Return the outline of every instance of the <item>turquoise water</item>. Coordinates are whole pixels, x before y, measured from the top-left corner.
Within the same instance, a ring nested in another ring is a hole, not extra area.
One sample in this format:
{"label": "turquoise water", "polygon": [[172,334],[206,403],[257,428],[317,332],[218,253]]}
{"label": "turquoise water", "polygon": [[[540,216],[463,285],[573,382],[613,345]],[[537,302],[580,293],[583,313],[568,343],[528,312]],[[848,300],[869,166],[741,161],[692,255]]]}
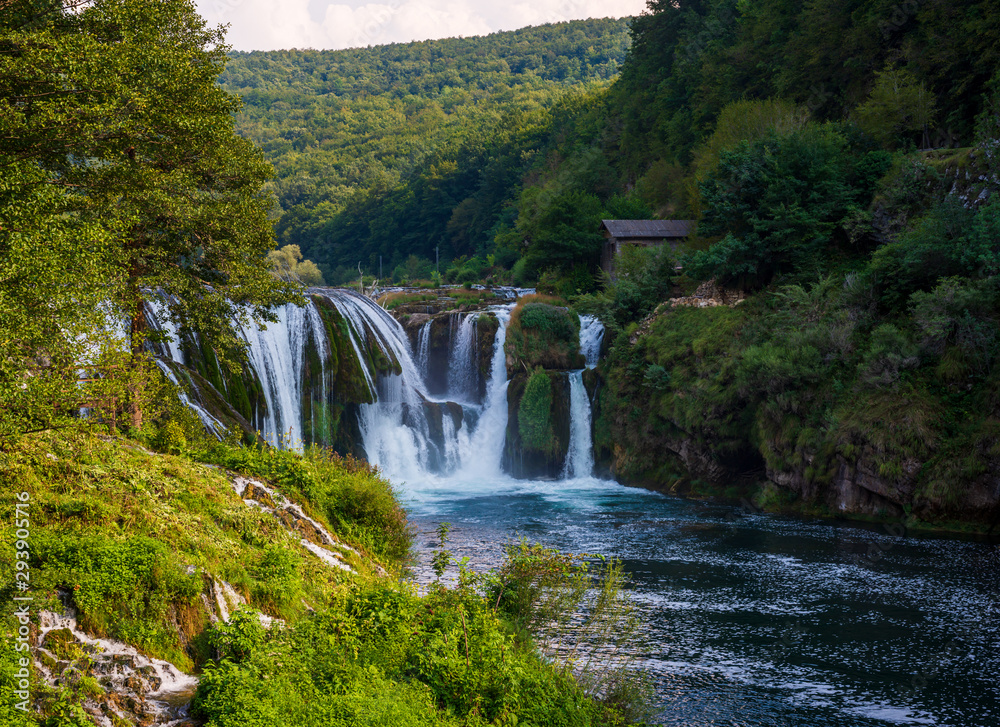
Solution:
{"label": "turquoise water", "polygon": [[[421,534],[419,545],[425,556],[437,522],[453,523],[450,546],[457,556],[469,556],[474,567],[485,569],[498,563],[503,543],[521,536],[569,551],[599,553],[623,559],[634,580],[629,594],[642,607],[644,627],[634,652],[655,683],[660,725],[863,727],[879,725],[936,725],[956,727],[997,727],[1000,723],[1000,554],[996,545],[957,539],[900,537],[880,529],[768,516],[731,507],[693,502],[591,479],[535,483],[498,479],[476,482],[429,478],[399,487]],[[428,577],[424,564],[416,569],[418,579]]]}

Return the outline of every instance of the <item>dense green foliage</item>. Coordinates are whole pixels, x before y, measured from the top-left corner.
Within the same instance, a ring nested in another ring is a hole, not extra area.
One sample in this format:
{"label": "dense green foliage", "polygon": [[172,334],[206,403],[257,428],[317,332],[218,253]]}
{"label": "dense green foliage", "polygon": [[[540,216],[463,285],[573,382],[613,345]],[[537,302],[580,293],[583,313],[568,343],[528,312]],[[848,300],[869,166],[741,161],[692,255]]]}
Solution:
{"label": "dense green foliage", "polygon": [[219,727],[234,725],[482,725],[488,724],[567,725],[616,724],[615,716],[584,696],[568,675],[542,660],[513,637],[489,603],[468,587],[453,591],[437,590],[422,599],[407,590],[382,587],[357,588],[340,594],[333,606],[299,623],[294,630],[268,633],[245,658],[224,660],[206,671],[193,707],[196,715]]}
{"label": "dense green foliage", "polygon": [[[443,41],[330,53],[304,51],[238,55],[226,77],[229,87],[244,93],[249,108],[240,118],[240,129],[263,144],[279,169],[280,239],[298,245],[336,282],[384,264],[394,273],[413,254],[413,270],[432,262],[438,247],[445,258],[479,256],[464,276],[541,283],[567,296],[595,290],[600,218],[706,217],[703,242],[725,239],[708,269],[760,285],[833,237],[854,212],[868,206],[871,185],[884,169],[886,152],[912,149],[917,144],[952,147],[973,142],[975,118],[987,108],[983,95],[997,64],[996,0],[902,5],[887,0],[799,4],[773,0],[752,4],[721,0],[677,4],[656,0],[631,25],[632,47],[613,86],[581,87],[566,83],[609,78],[624,48],[624,23],[607,21],[563,24],[470,40]],[[745,219],[753,234],[730,228],[741,197],[729,186],[740,174],[749,173],[785,216],[767,230]],[[778,253],[759,271],[748,272],[744,256],[757,260]],[[557,55],[577,63],[580,72],[564,73]],[[532,54],[544,60],[532,71],[523,60]],[[803,128],[809,121],[842,126]]]}
{"label": "dense green foliage", "polygon": [[579,317],[556,299],[530,295],[521,297],[511,314],[507,329],[505,348],[515,370],[539,367],[550,369],[582,368],[579,346],[580,325]]}
{"label": "dense green foliage", "polygon": [[[0,436],[63,422],[57,415],[79,407],[88,397],[70,395],[77,372],[85,363],[119,371],[117,392],[96,391],[92,398],[128,401],[132,423],[140,426],[143,404],[142,344],[150,337],[143,304],[158,289],[168,294],[174,320],[197,331],[222,352],[242,347],[229,319],[268,318],[268,306],[292,296],[293,288],[272,278],[263,259],[273,242],[262,185],[272,172],[257,148],[234,132],[233,114],[241,103],[215,83],[226,58],[221,29],[208,29],[188,0],[148,3],[137,0],[90,0],[68,4],[46,0],[5,1],[0,26],[0,163],[0,378]],[[130,322],[125,342],[111,333],[124,319]],[[112,331],[99,332],[102,322]]]}
{"label": "dense green foliage", "polygon": [[527,380],[518,411],[518,423],[522,447],[527,450],[545,451],[550,448],[553,438],[550,410],[552,403],[552,387],[549,377],[542,368],[537,368]]}
{"label": "dense green foliage", "polygon": [[[87,633],[121,639],[188,669],[204,666],[194,710],[211,725],[412,724],[445,725],[525,724],[620,725],[643,702],[632,681],[606,670],[589,681],[590,691],[572,678],[570,666],[542,659],[526,626],[551,613],[566,622],[592,594],[591,618],[596,624],[621,620],[621,573],[612,568],[594,584],[577,565],[543,579],[523,558],[482,583],[463,569],[455,590],[437,584],[426,597],[377,573],[370,554],[395,571],[407,553],[411,534],[389,484],[366,464],[313,450],[303,457],[287,452],[214,443],[192,432],[164,438],[185,451],[178,455],[154,455],[131,441],[72,433],[26,436],[0,456],[1,510],[9,516],[21,490],[30,496],[32,614],[70,602]],[[204,466],[202,460],[260,478],[301,504],[307,515],[370,555],[348,557],[355,574],[324,566],[278,518],[239,500],[223,470]],[[55,687],[44,684],[32,668],[29,713],[1,712],[10,724],[87,724],[80,705],[86,697],[102,697],[105,688],[90,674],[87,654],[71,638],[63,644],[50,634],[45,647],[74,666],[79,676]],[[11,698],[18,653],[13,650],[13,582],[0,589],[6,615],[0,623],[0,693]],[[203,603],[214,579],[227,581],[250,605],[212,627]],[[519,608],[520,621],[508,622],[490,587],[512,594],[528,589],[535,595]],[[15,562],[13,530],[0,539],[0,560],[9,568]],[[263,628],[255,610],[283,618],[285,627]],[[591,696],[599,684],[615,686],[602,702]],[[561,596],[570,582],[577,597],[570,602]]]}
{"label": "dense green foliage", "polygon": [[[239,129],[263,148],[279,174],[274,186],[282,212],[276,226],[281,244],[298,244],[305,256],[319,263],[331,283],[356,278],[359,261],[367,273],[378,272],[380,255],[387,274],[413,255],[433,263],[437,246],[443,260],[494,252],[494,226],[511,216],[505,211],[516,199],[521,181],[564,120],[593,101],[589,84],[604,84],[618,72],[628,45],[625,20],[586,20],[496,34],[484,38],[433,41],[345,51],[291,51],[233,54],[222,80],[226,88],[242,94],[245,106],[238,117]],[[505,251],[507,269],[520,253]]]}

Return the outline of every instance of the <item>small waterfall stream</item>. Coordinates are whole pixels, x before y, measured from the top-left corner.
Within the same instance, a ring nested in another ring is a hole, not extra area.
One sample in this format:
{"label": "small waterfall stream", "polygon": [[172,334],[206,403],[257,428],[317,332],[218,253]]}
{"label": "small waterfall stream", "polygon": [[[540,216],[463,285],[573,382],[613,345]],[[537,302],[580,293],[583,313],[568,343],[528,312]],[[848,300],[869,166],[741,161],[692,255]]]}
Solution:
{"label": "small waterfall stream", "polygon": [[592,476],[594,464],[593,452],[591,404],[583,379],[583,369],[569,373],[571,390],[570,411],[571,436],[563,474],[564,479]]}
{"label": "small waterfall stream", "polygon": [[301,451],[303,445],[302,414],[302,375],[306,342],[310,337],[317,342],[326,342],[323,325],[314,304],[310,303],[302,308],[289,304],[280,307],[275,311],[279,321],[267,325],[265,329],[251,323],[242,327],[241,333],[249,345],[249,360],[261,383],[268,412],[261,419],[262,433],[267,442],[275,446],[283,446]]}
{"label": "small waterfall stream", "polygon": [[[569,373],[570,389],[570,441],[565,464],[562,475],[564,479],[589,477],[593,476],[594,462],[592,428],[592,410],[590,398],[583,379],[585,369],[581,369]],[[597,366],[605,332],[603,324],[593,316],[581,316],[580,349],[585,358],[587,370]]]}
{"label": "small waterfall stream", "polygon": [[478,397],[478,369],[476,355],[476,344],[478,328],[479,311],[463,315],[453,338],[448,374],[449,396],[454,400],[464,402],[474,402]]}

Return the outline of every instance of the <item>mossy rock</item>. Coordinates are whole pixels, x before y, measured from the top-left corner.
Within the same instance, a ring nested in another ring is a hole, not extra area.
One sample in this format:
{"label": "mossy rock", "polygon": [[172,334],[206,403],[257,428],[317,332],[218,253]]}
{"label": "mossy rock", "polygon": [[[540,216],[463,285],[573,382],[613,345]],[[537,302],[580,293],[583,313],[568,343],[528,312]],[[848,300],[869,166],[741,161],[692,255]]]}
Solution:
{"label": "mossy rock", "polygon": [[512,377],[516,372],[540,367],[552,370],[566,370],[583,368],[586,362],[579,350],[580,325],[578,316],[567,308],[539,302],[528,302],[514,309],[507,330],[505,350],[507,355],[508,372]]}
{"label": "mossy rock", "polygon": [[84,655],[83,645],[68,627],[50,630],[46,635],[42,646],[59,660],[72,661]]}
{"label": "mossy rock", "polygon": [[557,372],[536,368],[531,374],[519,373],[511,380],[508,389],[508,423],[504,452],[504,467],[511,475],[520,479],[554,479],[560,477],[565,465],[570,436],[570,385],[566,372]]}

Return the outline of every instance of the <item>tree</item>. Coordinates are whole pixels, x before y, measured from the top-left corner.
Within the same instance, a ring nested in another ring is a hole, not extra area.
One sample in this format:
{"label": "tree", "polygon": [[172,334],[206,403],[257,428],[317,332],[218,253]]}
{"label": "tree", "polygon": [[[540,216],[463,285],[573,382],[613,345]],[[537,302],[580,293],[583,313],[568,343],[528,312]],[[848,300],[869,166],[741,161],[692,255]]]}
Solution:
{"label": "tree", "polygon": [[918,132],[922,134],[924,147],[928,145],[928,129],[934,118],[936,99],[923,83],[905,70],[890,68],[876,74],[874,86],[866,102],[857,108],[856,113],[859,126],[879,142],[891,147],[897,145],[901,137],[908,133]]}
{"label": "tree", "polygon": [[[0,39],[5,149],[2,161],[20,172],[6,198],[4,229],[15,219],[24,223],[8,235],[5,265],[26,267],[43,258],[57,231],[68,247],[58,262],[68,274],[62,285],[95,297],[99,286],[107,314],[129,320],[129,370],[141,368],[150,331],[145,301],[166,294],[171,317],[186,331],[195,330],[230,362],[243,346],[233,330],[248,319],[275,320],[268,307],[297,297],[294,286],[271,277],[265,257],[273,245],[267,213],[271,202],[260,190],[273,172],[258,150],[234,132],[233,117],[241,102],[215,85],[226,58],[222,29],[208,29],[189,0],[91,0],[70,9],[43,0],[8,0],[14,9]],[[129,393],[132,425],[142,425],[141,381],[135,379]],[[72,318],[71,304],[50,320],[50,333]],[[86,229],[84,237],[70,239],[66,230]],[[15,248],[26,262],[10,262]],[[90,306],[80,292],[80,305]]]}
{"label": "tree", "polygon": [[267,257],[274,275],[283,280],[299,283],[308,286],[320,286],[324,284],[322,273],[316,265],[310,260],[304,260],[298,245],[286,245],[279,249],[271,251]]}
{"label": "tree", "polygon": [[699,226],[699,234],[723,238],[706,250],[691,254],[684,267],[693,276],[752,286],[767,284],[775,275],[813,273],[829,259],[835,233],[850,212],[869,203],[875,181],[887,170],[890,160],[887,152],[852,153],[844,136],[833,127],[812,125],[784,136],[774,134],[753,143],[745,142],[721,154],[718,166],[700,186],[706,212]]}
{"label": "tree", "polygon": [[553,268],[565,273],[581,263],[589,273],[597,268],[603,239],[599,231],[602,208],[600,201],[595,195],[579,190],[568,190],[553,194],[547,189],[535,187],[525,191],[521,205],[522,210],[517,227],[529,241],[527,256],[530,264],[537,270]]}

